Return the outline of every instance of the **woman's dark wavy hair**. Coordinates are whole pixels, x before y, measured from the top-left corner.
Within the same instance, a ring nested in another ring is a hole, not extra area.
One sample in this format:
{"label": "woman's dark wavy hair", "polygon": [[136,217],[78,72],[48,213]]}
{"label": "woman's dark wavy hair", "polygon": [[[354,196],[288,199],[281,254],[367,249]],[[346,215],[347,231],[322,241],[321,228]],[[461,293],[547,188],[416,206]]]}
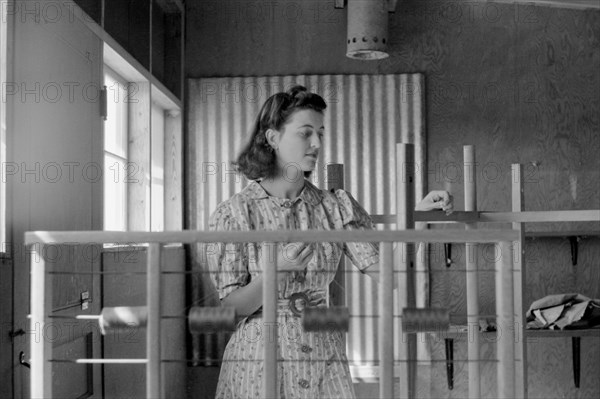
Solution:
{"label": "woman's dark wavy hair", "polygon": [[[232,163],[235,169],[244,175],[247,179],[252,180],[275,177],[277,170],[276,156],[268,142],[265,134],[268,129],[280,130],[289,119],[295,111],[309,109],[322,113],[327,106],[323,98],[317,94],[309,92],[305,87],[297,85],[284,92],[277,93],[268,98],[262,107],[251,129],[251,137],[249,143],[243,148],[236,161]],[[304,176],[310,176],[310,170]]]}

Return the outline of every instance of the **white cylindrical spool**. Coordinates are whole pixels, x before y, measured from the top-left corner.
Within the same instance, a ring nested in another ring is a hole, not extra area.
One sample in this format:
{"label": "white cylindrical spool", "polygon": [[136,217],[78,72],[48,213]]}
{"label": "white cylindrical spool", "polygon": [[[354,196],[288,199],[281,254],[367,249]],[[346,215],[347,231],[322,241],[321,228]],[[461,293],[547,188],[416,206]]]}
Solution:
{"label": "white cylindrical spool", "polygon": [[261,248],[261,252],[263,263],[263,329],[268,331],[263,335],[264,339],[264,361],[263,384],[263,398],[272,399],[276,399],[278,395],[277,362],[278,332],[277,325],[277,301],[278,295],[277,272],[277,243],[264,243]]}
{"label": "white cylindrical spool", "polygon": [[[468,369],[469,399],[479,399],[481,396],[479,363],[480,353],[479,314],[478,282],[477,247],[477,243],[465,243],[466,255],[466,276],[467,310],[468,338],[468,360],[473,360],[468,365]],[[465,211],[477,211],[476,179],[475,148],[473,145],[465,145],[463,149],[464,175],[464,203]],[[464,227],[468,230],[477,228],[477,223],[467,223]]]}
{"label": "white cylindrical spool", "polygon": [[380,243],[380,256],[379,263],[380,277],[379,300],[379,347],[380,369],[380,398],[392,398],[394,391],[394,335],[393,324],[394,320],[393,307],[393,284],[394,278],[393,247],[393,243]]}
{"label": "white cylindrical spool", "polygon": [[190,308],[188,315],[188,329],[191,334],[198,334],[215,333],[225,331],[234,331],[236,326],[236,311],[234,307],[226,307],[222,306],[214,307],[197,307],[195,306]]}
{"label": "white cylindrical spool", "polygon": [[390,55],[386,52],[388,37],[388,0],[348,0],[347,46],[347,57],[362,60],[373,60],[386,58]]}
{"label": "white cylindrical spool", "polygon": [[496,256],[495,264],[496,274],[496,302],[497,324],[497,352],[498,362],[497,375],[498,399],[513,399],[515,396],[515,363],[514,350],[515,346],[514,339],[513,317],[514,307],[514,293],[511,248],[511,242],[500,242],[498,246],[499,252]]}
{"label": "white cylindrical spool", "polygon": [[305,332],[326,331],[340,331],[347,332],[349,325],[349,311],[347,307],[339,307],[335,307],[323,308],[324,307],[305,308],[302,313],[301,324]]}

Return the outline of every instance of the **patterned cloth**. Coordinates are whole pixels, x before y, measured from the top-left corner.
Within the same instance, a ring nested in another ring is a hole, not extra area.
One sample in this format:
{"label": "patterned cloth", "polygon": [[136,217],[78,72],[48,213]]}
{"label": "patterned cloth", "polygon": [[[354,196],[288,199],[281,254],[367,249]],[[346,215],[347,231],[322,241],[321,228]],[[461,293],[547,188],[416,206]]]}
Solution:
{"label": "patterned cloth", "polygon": [[[288,298],[295,293],[305,293],[312,304],[327,306],[327,288],[334,278],[342,254],[346,254],[361,272],[379,261],[378,247],[371,243],[318,243],[305,273],[288,273],[287,281],[279,285],[278,322],[279,341],[278,352],[278,377],[282,399],[293,398],[321,399],[330,398],[355,398],[345,351],[343,334],[338,332],[304,332],[300,324],[300,319],[290,311]],[[301,194],[294,200],[290,200],[269,196],[258,182],[251,182],[239,193],[220,204],[210,218],[209,230],[240,231],[262,230],[315,229],[330,230],[373,229],[370,217],[352,196],[344,190],[323,191],[306,181]],[[262,397],[263,339],[269,336],[268,328],[262,324],[261,313],[257,312],[239,323],[225,350],[217,391],[216,398],[241,399]],[[221,300],[236,289],[249,283],[253,277],[262,272],[257,258],[260,253],[260,243],[220,243],[207,246],[208,268]]]}

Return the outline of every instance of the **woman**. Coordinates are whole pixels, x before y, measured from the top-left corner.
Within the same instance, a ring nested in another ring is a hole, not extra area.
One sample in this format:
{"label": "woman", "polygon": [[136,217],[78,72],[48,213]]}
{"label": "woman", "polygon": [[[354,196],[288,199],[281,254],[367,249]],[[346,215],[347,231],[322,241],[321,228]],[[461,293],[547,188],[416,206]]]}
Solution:
{"label": "woman", "polygon": [[[306,179],[315,168],[324,132],[323,115],[326,105],[323,99],[300,86],[295,86],[285,93],[278,93],[270,97],[262,107],[253,126],[251,139],[234,164],[251,182],[239,193],[220,204],[210,219],[210,229],[236,231],[298,229],[320,229],[327,230],[372,229],[372,223],[366,211],[344,190],[326,191],[318,189]],[[333,279],[342,254],[346,254],[358,269],[374,278],[378,276],[378,247],[372,243],[320,244],[291,243],[278,245],[278,315],[279,353],[278,374],[281,398],[355,398],[341,332],[305,332],[298,322],[303,306],[327,306],[327,288]],[[216,398],[257,398],[262,396],[263,343],[269,336],[269,326],[261,325],[262,283],[260,243],[234,244],[214,244],[208,252],[209,269],[223,305],[235,307],[238,315],[243,317],[225,350]],[[451,209],[451,197],[445,191],[431,192],[418,206],[418,210]]]}

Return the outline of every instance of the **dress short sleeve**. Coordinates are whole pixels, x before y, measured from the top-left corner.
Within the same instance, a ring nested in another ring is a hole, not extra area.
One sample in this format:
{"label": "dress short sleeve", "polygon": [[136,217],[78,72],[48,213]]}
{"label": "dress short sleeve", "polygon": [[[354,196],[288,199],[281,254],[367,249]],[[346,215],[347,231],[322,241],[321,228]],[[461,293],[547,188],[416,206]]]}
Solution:
{"label": "dress short sleeve", "polygon": [[[206,254],[208,265],[209,274],[221,300],[238,288],[247,284],[249,280],[249,272],[243,243],[208,243],[206,246]],[[219,206],[209,219],[209,231],[237,231],[241,230],[239,222],[233,216],[229,207],[225,204]]]}
{"label": "dress short sleeve", "polygon": [[[344,230],[373,230],[373,224],[369,215],[359,203],[353,198],[351,194],[344,190],[339,189],[334,191],[338,202]],[[365,271],[370,266],[379,262],[379,248],[377,243],[367,243],[349,242],[344,245],[344,252],[355,266],[361,271]]]}

